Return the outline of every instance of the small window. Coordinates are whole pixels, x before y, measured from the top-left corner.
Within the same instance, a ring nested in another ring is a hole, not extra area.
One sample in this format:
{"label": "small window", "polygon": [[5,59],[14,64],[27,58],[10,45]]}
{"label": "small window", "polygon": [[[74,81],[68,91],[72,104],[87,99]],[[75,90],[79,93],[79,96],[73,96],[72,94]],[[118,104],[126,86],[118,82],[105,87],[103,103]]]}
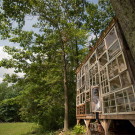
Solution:
{"label": "small window", "polygon": [[97,54],[99,58],[102,54],[103,54],[106,49],[104,41],[103,41],[101,45],[99,45],[97,49]]}
{"label": "small window", "polygon": [[86,102],[86,114],[90,114],[90,102]]}
{"label": "small window", "polygon": [[82,76],[84,73],[84,65],[82,68]]}
{"label": "small window", "polygon": [[109,34],[107,36],[105,40],[106,40],[106,43],[108,47],[117,39],[114,28],[113,28]]}
{"label": "small window", "polygon": [[130,85],[131,83],[131,82],[128,71],[124,71],[126,72],[123,72],[120,76],[122,84],[122,87],[126,87]]}
{"label": "small window", "polygon": [[115,113],[116,111],[116,107],[110,107],[110,113]]}
{"label": "small window", "polygon": [[118,59],[119,68],[120,72],[124,71],[126,68],[126,67],[122,53],[119,57],[118,55],[117,61]]}
{"label": "small window", "polygon": [[88,72],[88,64],[86,64],[85,67],[85,72]]}
{"label": "small window", "polygon": [[116,76],[117,74],[118,76],[118,67],[116,59],[114,60],[110,63],[108,65],[108,69],[109,77],[110,79]]}
{"label": "small window", "polygon": [[119,77],[118,77],[114,78],[114,79],[110,81],[110,87],[111,91],[117,90],[121,88],[120,80]]}
{"label": "small window", "polygon": [[99,64],[101,69],[107,62],[107,57],[106,53],[99,59]]}
{"label": "small window", "polygon": [[119,105],[121,106],[117,106],[117,111],[120,112],[126,112],[126,110],[125,105]]}
{"label": "small window", "polygon": [[82,87],[85,83],[85,76],[83,76],[82,79]]}
{"label": "small window", "polygon": [[96,60],[96,54],[94,53],[90,59],[89,63],[90,61],[90,65],[94,64]]}
{"label": "small window", "polygon": [[86,100],[89,100],[90,98],[90,92],[87,92],[86,95]]}
{"label": "small window", "polygon": [[109,60],[110,59],[112,59],[120,50],[120,48],[118,40],[108,49]]}

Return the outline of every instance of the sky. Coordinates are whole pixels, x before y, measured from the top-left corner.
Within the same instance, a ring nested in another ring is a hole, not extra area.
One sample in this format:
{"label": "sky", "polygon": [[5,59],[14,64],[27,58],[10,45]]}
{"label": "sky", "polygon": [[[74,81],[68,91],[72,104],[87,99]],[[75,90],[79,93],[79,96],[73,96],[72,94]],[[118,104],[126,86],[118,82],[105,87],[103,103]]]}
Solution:
{"label": "sky", "polygon": [[[38,29],[33,28],[32,25],[36,23],[37,21],[37,17],[28,17],[28,16],[24,19],[26,20],[25,25],[23,28],[23,30],[31,31],[32,30],[35,32],[39,33]],[[2,60],[4,58],[10,58],[7,53],[3,51],[3,47],[6,46],[16,46],[17,48],[18,44],[16,44],[12,43],[7,40],[0,40],[0,60]],[[14,69],[9,68],[11,69],[6,69],[2,67],[0,69],[0,83],[1,83],[3,79],[3,75],[6,73],[12,75],[10,74],[14,73]],[[98,1],[99,0],[87,0],[93,3],[96,3],[97,5]],[[23,73],[18,73],[19,76],[23,76]],[[91,38],[90,36],[89,38]]]}

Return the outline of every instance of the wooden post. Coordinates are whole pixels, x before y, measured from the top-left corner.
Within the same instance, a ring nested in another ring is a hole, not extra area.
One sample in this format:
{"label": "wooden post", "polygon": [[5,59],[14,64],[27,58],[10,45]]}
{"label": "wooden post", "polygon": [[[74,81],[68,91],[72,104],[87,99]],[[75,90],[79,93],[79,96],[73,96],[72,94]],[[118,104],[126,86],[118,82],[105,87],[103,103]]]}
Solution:
{"label": "wooden post", "polygon": [[130,122],[135,128],[135,120],[130,120]]}
{"label": "wooden post", "polygon": [[80,119],[77,119],[77,126],[80,122]]}
{"label": "wooden post", "polygon": [[105,133],[105,135],[110,135],[109,129],[111,122],[111,120],[100,120],[102,126],[103,126]]}
{"label": "wooden post", "polygon": [[91,133],[89,125],[90,123],[90,119],[86,119],[88,120],[84,120],[86,126],[87,132],[86,130],[86,135],[91,135]]}

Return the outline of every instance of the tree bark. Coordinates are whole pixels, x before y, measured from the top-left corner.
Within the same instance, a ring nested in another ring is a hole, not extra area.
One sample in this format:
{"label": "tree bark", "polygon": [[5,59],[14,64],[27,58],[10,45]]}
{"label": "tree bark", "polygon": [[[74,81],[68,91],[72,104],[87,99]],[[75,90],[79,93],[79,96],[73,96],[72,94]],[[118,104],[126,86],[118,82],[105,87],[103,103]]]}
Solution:
{"label": "tree bark", "polygon": [[65,103],[64,104],[65,108],[65,112],[64,115],[65,113],[64,118],[64,131],[67,131],[68,129],[68,94],[67,81],[67,67],[66,58],[65,54],[66,56],[65,51],[65,46],[63,43],[62,47],[63,55],[63,69],[64,83],[64,95]]}
{"label": "tree bark", "polygon": [[123,32],[126,40],[128,44],[130,50],[134,60],[135,62],[135,0],[110,0],[112,4],[114,10],[121,26]]}

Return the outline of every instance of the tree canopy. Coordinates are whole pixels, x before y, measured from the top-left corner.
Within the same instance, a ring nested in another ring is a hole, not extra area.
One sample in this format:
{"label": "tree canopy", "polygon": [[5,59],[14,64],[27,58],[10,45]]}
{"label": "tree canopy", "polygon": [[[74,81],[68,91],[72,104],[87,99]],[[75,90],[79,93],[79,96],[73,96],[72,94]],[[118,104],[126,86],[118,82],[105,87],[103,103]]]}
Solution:
{"label": "tree canopy", "polygon": [[[75,122],[75,87],[75,70],[89,50],[88,46],[86,46],[87,40],[89,34],[94,34],[96,38],[93,40],[91,40],[91,43],[95,42],[99,35],[113,15],[111,10],[108,7],[109,3],[106,3],[106,6],[103,6],[103,1],[100,2],[100,7],[96,4],[91,3],[83,0],[52,0],[54,1],[46,0],[3,0],[1,7],[1,11],[0,15],[2,26],[0,26],[2,31],[1,34],[1,39],[9,38],[10,42],[19,43],[19,48],[6,46],[4,47],[4,51],[11,55],[11,59],[4,59],[0,61],[0,66],[7,68],[14,68],[16,73],[20,72],[24,72],[24,77],[20,77],[15,74],[11,75],[5,75],[5,81],[14,83],[15,86],[21,86],[22,90],[16,97],[16,102],[21,106],[20,113],[23,119],[29,121],[33,121],[37,122],[47,129],[63,128],[63,120],[64,122],[64,130],[68,130],[68,124],[73,125]],[[23,27],[25,24],[25,16],[36,16],[38,19],[37,23],[32,26],[39,29],[41,33],[36,33],[33,31],[24,31]],[[105,12],[109,10],[108,14]],[[16,23],[16,26],[12,25]]]}

